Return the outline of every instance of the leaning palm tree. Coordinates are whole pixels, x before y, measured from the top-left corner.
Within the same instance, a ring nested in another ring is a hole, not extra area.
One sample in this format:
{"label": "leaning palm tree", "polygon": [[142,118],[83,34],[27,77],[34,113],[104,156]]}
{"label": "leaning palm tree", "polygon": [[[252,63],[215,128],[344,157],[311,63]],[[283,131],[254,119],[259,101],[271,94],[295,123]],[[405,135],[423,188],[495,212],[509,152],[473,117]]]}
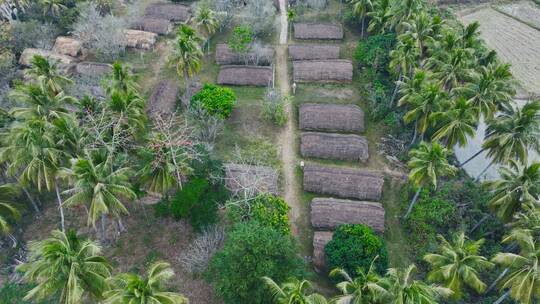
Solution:
{"label": "leaning palm tree", "polygon": [[514,219],[510,224],[512,228],[529,229],[535,238],[540,239],[540,206],[535,202],[529,202],[531,203],[522,204],[522,210],[515,214]]}
{"label": "leaning palm tree", "polygon": [[428,129],[428,127],[434,123],[433,117],[434,113],[440,112],[443,109],[448,106],[449,102],[447,94],[442,90],[438,84],[429,81],[421,91],[420,95],[414,99],[407,105],[408,109],[403,118],[406,123],[415,122],[415,128],[420,135],[422,140],[424,139],[424,135]]}
{"label": "leaning palm tree", "polygon": [[402,36],[398,41],[394,49],[390,53],[390,57],[389,68],[398,76],[396,84],[390,103],[393,104],[395,99],[398,92],[405,76],[410,77],[416,67],[417,67],[419,58],[419,50],[416,45],[412,37],[408,37]]}
{"label": "leaning palm tree", "polygon": [[129,182],[127,173],[130,168],[114,168],[110,163],[112,158],[101,155],[90,155],[90,153],[86,153],[86,158],[72,159],[72,164],[70,169],[64,169],[63,174],[69,179],[71,188],[63,192],[70,197],[63,202],[67,207],[83,204],[89,204],[88,217],[88,225],[95,226],[96,221],[101,217],[102,221],[102,231],[104,237],[105,235],[105,217],[108,215],[120,220],[121,215],[130,213],[121,201],[122,198],[135,200],[136,196]]}
{"label": "leaning palm tree", "polygon": [[341,304],[365,304],[382,303],[390,297],[390,294],[381,283],[382,279],[376,272],[374,268],[374,263],[378,256],[371,263],[367,272],[362,269],[359,269],[357,277],[353,278],[343,269],[335,269],[330,272],[331,277],[341,276],[344,280],[337,284],[337,288],[341,291],[341,295],[336,296],[334,302]]}
{"label": "leaning palm tree", "polygon": [[6,234],[10,232],[11,228],[8,219],[12,219],[16,220],[20,218],[20,213],[13,205],[14,199],[18,194],[18,190],[16,186],[11,184],[0,185],[0,234]]}
{"label": "leaning palm tree", "polygon": [[416,304],[420,303],[425,304],[438,304],[438,298],[452,296],[452,291],[447,288],[441,287],[437,285],[430,285],[418,280],[415,280],[413,275],[417,267],[413,264],[404,269],[398,268],[392,268],[388,269],[387,273],[383,280],[382,284],[391,294],[391,299],[383,303],[396,304]]}
{"label": "leaning palm tree", "polygon": [[310,282],[306,280],[299,280],[294,278],[280,286],[274,281],[268,277],[262,277],[263,280],[270,290],[273,296],[273,298],[276,304],[326,304],[327,300],[321,295],[316,293],[312,293],[307,296],[307,293],[312,287]]}
{"label": "leaning palm tree", "polygon": [[499,170],[500,176],[497,180],[485,182],[488,187],[494,194],[489,203],[494,212],[502,221],[507,222],[511,220],[516,212],[521,211],[521,207],[526,204],[536,204],[540,198],[540,163],[536,162],[530,165],[524,165],[516,160],[510,160],[507,167],[503,167]]}
{"label": "leaning palm tree", "polygon": [[[430,80],[430,74],[425,70],[415,70],[412,77],[405,76],[401,82],[396,85],[399,86],[399,92],[401,96],[398,102],[398,106],[403,106],[410,107],[421,103],[422,95],[426,87]],[[419,120],[415,119],[414,126],[414,132],[413,137],[411,141],[411,145],[415,143],[418,133],[418,121]]]}
{"label": "leaning palm tree", "polygon": [[422,11],[411,20],[405,21],[401,24],[405,32],[399,36],[399,40],[403,37],[409,37],[415,42],[419,57],[423,58],[425,51],[426,46],[434,41],[434,31],[436,24],[432,22],[434,21],[438,22],[438,19],[434,20],[432,16],[426,12]]}
{"label": "leaning palm tree", "polygon": [[483,293],[486,288],[486,284],[480,280],[479,272],[485,270],[492,268],[493,264],[484,257],[478,254],[485,240],[472,241],[468,240],[463,232],[454,235],[452,241],[448,241],[441,235],[438,236],[440,243],[437,253],[431,253],[424,256],[424,260],[431,265],[431,270],[428,275],[428,281],[442,283],[444,287],[448,288],[452,290],[454,299],[461,299],[464,285],[470,287],[478,293]]}
{"label": "leaning palm tree", "polygon": [[105,293],[106,300],[105,301],[106,304],[187,304],[189,299],[178,293],[164,291],[164,286],[168,281],[174,277],[174,272],[168,263],[159,261],[149,266],[145,278],[136,274],[128,273],[121,274],[114,277],[109,280],[112,286],[111,290]]}
{"label": "leaning palm tree", "polygon": [[178,32],[177,38],[174,44],[173,54],[170,58],[170,62],[175,65],[178,76],[183,78],[185,87],[185,102],[187,105],[187,101],[190,97],[190,93],[189,90],[191,77],[201,69],[201,58],[203,57],[203,53],[200,47],[200,37],[197,36],[195,31],[190,27],[186,25],[182,25]]}
{"label": "leaning palm tree", "polygon": [[44,57],[39,55],[35,55],[31,61],[31,68],[26,71],[27,75],[34,79],[42,86],[44,90],[50,89],[55,95],[63,91],[64,86],[73,83],[69,78],[64,76],[59,72],[56,64],[51,62]]}
{"label": "leaning palm tree", "polygon": [[110,276],[111,267],[105,258],[101,256],[101,247],[93,241],[78,236],[75,231],[71,230],[66,233],[56,230],[51,232],[51,237],[41,241],[34,241],[29,243],[29,257],[27,262],[17,267],[17,271],[22,271],[24,280],[37,286],[30,290],[24,299],[43,299],[51,297],[58,297],[58,303],[65,304],[80,304],[87,295],[100,300],[103,292],[107,290],[106,278]]}
{"label": "leaning palm tree", "polygon": [[410,169],[409,180],[413,182],[418,189],[415,194],[413,199],[410,204],[404,218],[407,218],[411,212],[416,202],[423,187],[429,185],[436,189],[437,185],[437,179],[442,176],[450,175],[454,175],[457,171],[455,167],[449,164],[448,157],[451,152],[440,144],[436,142],[430,144],[423,142],[421,142],[418,148],[411,150],[409,154],[411,158],[408,164]]}
{"label": "leaning palm tree", "polygon": [[219,20],[217,17],[215,12],[206,6],[202,6],[197,9],[193,20],[197,27],[202,33],[202,35],[206,38],[206,42],[208,53],[210,50],[210,39],[211,37],[219,27]]}
{"label": "leaning palm tree", "polygon": [[352,5],[353,9],[353,13],[360,18],[361,24],[361,37],[364,37],[365,19],[368,13],[373,10],[373,5],[372,0],[348,0],[348,2]]}
{"label": "leaning palm tree", "polygon": [[512,253],[500,253],[496,254],[492,261],[508,270],[503,277],[499,286],[501,290],[507,290],[496,303],[501,303],[503,299],[509,296],[518,303],[527,304],[537,303],[540,299],[540,295],[539,291],[540,287],[540,244],[537,238],[535,239],[529,230],[521,229],[513,229],[510,234],[503,239],[503,243],[516,242],[520,249],[518,254]]}
{"label": "leaning palm tree", "polygon": [[467,143],[467,138],[473,136],[477,128],[478,121],[476,117],[474,109],[469,101],[464,98],[459,98],[451,103],[451,108],[444,111],[437,112],[432,115],[432,119],[437,122],[440,126],[432,136],[432,140],[437,141],[443,141],[447,147],[452,147],[457,144],[461,147],[465,146]]}

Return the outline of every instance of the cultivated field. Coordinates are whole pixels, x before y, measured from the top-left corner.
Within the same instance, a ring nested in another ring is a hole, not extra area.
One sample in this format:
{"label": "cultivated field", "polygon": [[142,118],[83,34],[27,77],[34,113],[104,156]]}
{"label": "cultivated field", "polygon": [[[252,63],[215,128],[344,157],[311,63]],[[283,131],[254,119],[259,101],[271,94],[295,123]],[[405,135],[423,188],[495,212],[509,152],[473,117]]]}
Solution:
{"label": "cultivated field", "polygon": [[529,1],[523,1],[519,2],[511,3],[503,5],[497,7],[500,11],[513,17],[525,23],[533,26],[540,30],[540,8],[535,4]]}
{"label": "cultivated field", "polygon": [[535,95],[540,94],[540,53],[538,50],[540,47],[540,32],[532,27],[527,25],[501,13],[491,8],[484,8],[467,15],[460,17],[464,23],[468,24],[476,21],[480,22],[481,35],[489,47],[497,51],[502,60],[512,65],[511,69],[515,77],[526,91]]}

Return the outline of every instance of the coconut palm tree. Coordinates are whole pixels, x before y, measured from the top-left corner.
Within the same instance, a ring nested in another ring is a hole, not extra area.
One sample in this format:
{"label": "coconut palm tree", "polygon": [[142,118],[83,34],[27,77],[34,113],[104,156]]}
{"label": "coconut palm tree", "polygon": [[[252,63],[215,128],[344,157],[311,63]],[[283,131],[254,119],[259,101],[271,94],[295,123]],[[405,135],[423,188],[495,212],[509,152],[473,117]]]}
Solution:
{"label": "coconut palm tree", "polygon": [[459,97],[450,105],[450,109],[446,109],[446,111],[440,111],[433,114],[431,118],[433,121],[438,122],[439,127],[432,137],[432,140],[437,141],[443,141],[447,147],[452,147],[457,144],[461,147],[465,146],[467,143],[467,137],[472,137],[475,133],[478,121],[470,102],[464,98]]}
{"label": "coconut palm tree", "polygon": [[415,44],[414,40],[410,37],[402,36],[398,41],[394,49],[390,53],[390,58],[389,67],[398,77],[391,101],[391,104],[393,104],[400,87],[400,85],[403,81],[403,77],[407,76],[410,77],[416,67],[417,67],[419,58],[419,51]]}
{"label": "coconut palm tree", "polygon": [[501,291],[507,290],[496,303],[499,303],[509,295],[518,303],[529,304],[535,303],[540,300],[540,294],[538,291],[540,288],[540,243],[533,236],[529,230],[523,229],[513,229],[510,234],[503,239],[502,243],[516,242],[520,248],[519,253],[497,253],[491,261],[508,270],[503,277],[499,286]]}
{"label": "coconut palm tree", "polygon": [[124,273],[116,276],[110,279],[112,289],[105,293],[106,300],[105,301],[106,304],[187,304],[189,299],[178,293],[164,291],[164,286],[168,281],[174,277],[174,273],[169,263],[158,261],[149,266],[146,276],[142,277],[136,274],[128,273]]}
{"label": "coconut palm tree", "polygon": [[443,91],[438,84],[431,82],[426,84],[419,97],[412,100],[412,102],[408,106],[408,110],[402,119],[407,123],[415,122],[417,130],[421,136],[422,140],[429,126],[433,124],[433,114],[438,112],[449,105],[449,101],[446,92]]}
{"label": "coconut palm tree", "polygon": [[17,220],[20,218],[20,213],[13,205],[14,200],[18,195],[18,190],[16,186],[11,184],[0,185],[0,234],[5,234],[9,233],[11,228],[8,219],[12,219]]}
{"label": "coconut palm tree", "polygon": [[515,214],[514,219],[510,224],[511,228],[525,229],[529,229],[534,238],[540,239],[540,206],[535,202],[529,202],[522,205],[521,211]]}
{"label": "coconut palm tree", "polygon": [[320,294],[314,293],[307,295],[307,293],[312,287],[310,282],[306,280],[299,280],[294,278],[280,286],[274,281],[268,277],[262,277],[263,280],[270,290],[272,294],[274,300],[276,304],[326,304],[327,300]]}
{"label": "coconut palm tree", "polygon": [[373,5],[372,0],[348,0],[348,2],[352,5],[353,9],[353,14],[354,14],[360,18],[361,22],[361,37],[364,37],[365,19],[368,13],[373,10]]}
{"label": "coconut palm tree", "polygon": [[40,5],[43,6],[43,15],[45,16],[49,14],[53,16],[59,16],[62,10],[66,9],[65,0],[39,0]]}
{"label": "coconut palm tree", "polygon": [[208,53],[210,49],[210,39],[211,37],[219,27],[219,21],[217,17],[215,12],[206,6],[202,6],[197,9],[193,20],[196,25],[201,32],[204,37],[206,37],[206,42]]}
{"label": "coconut palm tree", "polygon": [[462,48],[455,48],[447,52],[437,52],[435,56],[431,57],[426,60],[426,67],[433,70],[435,77],[440,80],[440,84],[449,92],[454,88],[458,87],[463,81],[469,78],[472,73],[473,54],[471,50]]}
{"label": "coconut palm tree", "polygon": [[507,222],[511,220],[516,212],[521,211],[521,207],[525,204],[536,203],[540,198],[540,163],[536,162],[528,166],[521,164],[519,161],[511,159],[507,167],[503,167],[499,170],[500,176],[497,180],[485,182],[493,194],[489,203],[496,215],[503,221]]}
{"label": "coconut palm tree", "polygon": [[[403,80],[398,84],[400,88],[399,90],[401,97],[398,101],[398,106],[412,106],[421,103],[422,95],[421,96],[430,80],[430,74],[426,70],[416,69],[412,77],[404,76]],[[414,125],[414,133],[412,138],[411,145],[415,143],[417,138],[418,130],[418,121],[416,118]]]}
{"label": "coconut palm tree", "polygon": [[170,62],[175,65],[178,76],[183,77],[185,88],[185,103],[187,104],[190,97],[189,87],[190,89],[190,78],[201,69],[201,58],[203,57],[203,53],[200,47],[200,39],[192,28],[186,25],[182,25],[179,30],[174,44],[173,53],[170,58]]}
{"label": "coconut palm tree", "polygon": [[404,0],[402,1],[397,1],[392,5],[391,16],[392,14],[391,24],[392,22],[392,27],[398,34],[403,33],[402,23],[409,20],[413,19],[416,14],[421,11],[426,4],[424,0]]}
{"label": "coconut palm tree", "polygon": [[421,191],[424,186],[430,186],[436,189],[437,185],[437,179],[442,176],[453,175],[457,172],[456,168],[448,163],[448,157],[451,152],[440,144],[436,142],[430,144],[423,142],[421,142],[417,149],[413,149],[409,152],[410,158],[408,165],[410,169],[409,178],[415,185],[418,188],[412,200],[404,217],[407,218],[411,212],[418,198]]}
{"label": "coconut palm tree", "polygon": [[442,235],[437,236],[440,242],[438,252],[425,255],[423,259],[432,266],[427,278],[428,281],[442,283],[444,287],[452,290],[454,299],[461,299],[464,285],[470,287],[478,293],[483,293],[486,288],[486,284],[480,280],[479,272],[492,268],[494,265],[479,253],[484,240],[472,241],[467,239],[463,231],[455,235],[451,241],[447,241]]}
{"label": "coconut palm tree", "polygon": [[437,285],[430,285],[418,280],[414,280],[414,273],[417,267],[413,264],[405,268],[392,268],[388,269],[387,273],[383,280],[382,284],[391,293],[391,299],[384,303],[395,304],[416,304],[420,303],[425,304],[438,304],[438,298],[452,296],[452,291],[447,288],[441,287]]}
{"label": "coconut palm tree", "polygon": [[18,85],[14,90],[13,97],[23,105],[14,108],[10,110],[10,114],[17,119],[39,119],[51,124],[54,119],[72,119],[70,112],[65,105],[71,104],[76,102],[75,98],[67,95],[62,91],[58,93],[54,92],[51,87],[32,84]]}
{"label": "coconut palm tree", "polygon": [[44,57],[39,55],[35,55],[31,61],[31,68],[26,71],[27,75],[36,80],[42,86],[44,91],[50,89],[55,95],[63,91],[63,86],[67,85],[72,83],[72,80],[64,76],[59,72],[56,64],[52,63]]}
{"label": "coconut palm tree", "polygon": [[365,304],[382,303],[390,297],[390,294],[381,283],[383,279],[375,272],[374,263],[378,256],[372,261],[368,270],[359,269],[357,277],[353,279],[344,269],[335,269],[330,272],[331,277],[341,276],[344,280],[337,284],[337,288],[341,291],[341,295],[336,296],[334,302],[344,304]]}
{"label": "coconut palm tree", "polygon": [[288,25],[289,31],[289,37],[292,37],[292,25],[297,15],[296,11],[292,8],[288,8],[287,11],[287,20],[289,27]]}
{"label": "coconut palm tree", "polygon": [[146,104],[146,100],[140,96],[138,92],[133,90],[129,90],[126,92],[114,91],[110,96],[107,106],[115,115],[117,121],[117,125],[127,129],[130,129],[133,136],[145,129],[147,118],[145,108]]}
{"label": "coconut palm tree", "polygon": [[457,93],[466,97],[477,110],[477,119],[479,119],[481,113],[487,119],[492,119],[494,115],[497,111],[506,107],[512,99],[515,93],[512,78],[508,64],[491,64],[487,66],[481,66],[477,68],[477,72],[471,74],[468,83],[463,87],[456,88]]}
{"label": "coconut palm tree", "polygon": [[390,0],[381,0],[377,1],[374,1],[373,6],[373,10],[367,14],[370,18],[368,29],[369,32],[383,34],[387,32],[391,27],[391,21],[392,17],[391,12],[391,4]]}
{"label": "coconut palm tree", "polygon": [[95,226],[97,219],[101,217],[102,221],[102,229],[103,237],[105,237],[105,217],[108,215],[120,219],[121,215],[130,213],[121,201],[122,198],[132,200],[136,198],[136,194],[133,191],[127,175],[129,168],[114,168],[111,164],[112,158],[97,152],[91,155],[87,152],[85,157],[71,160],[71,169],[64,168],[62,174],[69,179],[71,188],[63,192],[68,197],[63,204],[69,207],[82,204],[89,204],[88,217],[88,225]]}
{"label": "coconut palm tree", "polygon": [[126,93],[129,91],[133,91],[137,92],[139,87],[136,82],[136,75],[134,75],[129,67],[124,65],[119,62],[114,62],[112,66],[112,70],[110,74],[105,77],[104,76],[103,85],[108,96],[113,95],[114,92]]}
{"label": "coconut palm tree", "polygon": [[427,12],[423,11],[416,15],[415,15],[413,19],[405,21],[402,24],[403,29],[404,33],[400,35],[400,40],[402,36],[403,37],[410,37],[415,43],[418,50],[418,57],[423,58],[425,50],[427,44],[433,43],[434,39],[434,28],[435,24],[431,22],[435,21],[438,22],[438,19],[434,20]]}
{"label": "coconut palm tree", "polygon": [[24,281],[37,285],[25,296],[24,300],[35,299],[39,300],[55,296],[60,304],[80,304],[87,295],[97,299],[101,299],[102,294],[107,288],[106,278],[110,276],[111,267],[105,258],[101,256],[101,247],[96,243],[77,235],[75,231],[71,230],[65,233],[54,229],[49,238],[41,241],[33,241],[29,243],[29,253],[28,262],[18,266],[17,270],[22,272]]}

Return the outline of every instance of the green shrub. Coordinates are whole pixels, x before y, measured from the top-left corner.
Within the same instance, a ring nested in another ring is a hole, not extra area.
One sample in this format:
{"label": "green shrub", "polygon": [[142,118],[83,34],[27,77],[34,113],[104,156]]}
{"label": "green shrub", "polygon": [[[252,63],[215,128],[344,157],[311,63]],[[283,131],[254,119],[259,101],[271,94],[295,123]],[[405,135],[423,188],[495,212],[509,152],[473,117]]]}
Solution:
{"label": "green shrub", "polygon": [[234,52],[238,54],[246,54],[249,50],[250,46],[253,41],[255,34],[251,26],[249,25],[239,25],[241,26],[236,26],[233,30],[232,36],[228,42],[229,48]]}
{"label": "green shrub", "polygon": [[278,126],[284,126],[288,119],[287,114],[285,110],[286,103],[289,102],[289,97],[283,97],[280,93],[273,89],[269,89],[266,93],[262,103],[261,116],[264,119],[272,122]]}
{"label": "green shrub", "polygon": [[194,106],[196,105],[201,107],[207,111],[210,115],[214,115],[220,117],[224,119],[228,118],[231,114],[234,104],[236,100],[236,96],[234,92],[229,88],[221,87],[216,85],[210,84],[205,84],[201,91],[194,95],[191,100],[191,105]]}
{"label": "green shrub", "polygon": [[396,40],[395,34],[384,34],[382,35],[374,35],[370,36],[364,40],[359,41],[353,57],[360,66],[373,68],[375,72],[385,72],[390,61],[390,51],[392,50]]}
{"label": "green shrub", "polygon": [[345,269],[349,274],[356,275],[359,268],[367,270],[375,257],[379,256],[375,263],[376,270],[381,274],[385,272],[388,266],[386,245],[383,239],[375,234],[373,230],[368,226],[357,224],[355,225],[349,224],[338,226],[331,241],[325,247],[326,260],[328,269],[341,268]]}
{"label": "green shrub", "polygon": [[27,292],[31,290],[31,286],[24,284],[19,284],[8,282],[1,286],[0,287],[0,303],[5,304],[28,304],[32,303],[37,304],[46,304],[59,303],[56,301],[51,300],[49,301],[24,301],[23,299]]}
{"label": "green shrub", "polygon": [[229,208],[233,221],[249,221],[251,220],[256,221],[265,226],[271,227],[285,235],[290,235],[290,228],[288,214],[290,208],[283,198],[268,194],[261,194],[250,202],[249,208],[246,206],[245,208],[235,205]]}
{"label": "green shrub", "polygon": [[212,184],[205,178],[197,177],[184,184],[181,190],[177,191],[171,199],[165,199],[156,204],[154,208],[157,215],[162,216],[170,216],[178,220],[184,218],[188,218],[191,224],[196,231],[201,231],[205,226],[216,223],[218,219],[218,213],[219,203],[226,201],[228,197],[228,192],[221,183]]}
{"label": "green shrub", "polygon": [[261,276],[268,276],[272,278],[279,284],[291,277],[303,275],[303,260],[298,256],[296,246],[291,238],[269,227],[262,225],[254,220],[250,222],[237,224],[229,235],[222,250],[218,251],[212,259],[206,275],[213,284],[216,293],[222,297],[227,304],[249,304],[256,303],[260,304],[273,303],[268,290],[261,280]]}

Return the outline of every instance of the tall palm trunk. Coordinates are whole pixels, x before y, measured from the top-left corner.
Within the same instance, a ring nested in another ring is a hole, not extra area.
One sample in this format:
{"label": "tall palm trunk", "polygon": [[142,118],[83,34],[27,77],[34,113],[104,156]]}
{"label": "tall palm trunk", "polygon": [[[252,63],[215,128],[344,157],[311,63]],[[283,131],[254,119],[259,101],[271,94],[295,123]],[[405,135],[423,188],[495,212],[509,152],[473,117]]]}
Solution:
{"label": "tall palm trunk", "polygon": [[57,198],[58,205],[60,213],[61,219],[61,226],[62,232],[66,233],[65,232],[65,220],[64,216],[63,207],[62,201],[58,184],[58,180],[56,180],[55,185],[55,190]]}
{"label": "tall palm trunk", "polygon": [[477,157],[479,155],[487,149],[483,148],[482,149],[473,155],[468,159],[464,162],[458,165],[460,166],[457,167],[462,167],[473,159]]}
{"label": "tall palm trunk", "polygon": [[191,95],[190,97],[190,83],[189,76],[186,70],[183,72],[184,76],[185,87],[184,100],[184,104],[186,108],[189,107]]}
{"label": "tall palm trunk", "polygon": [[487,294],[493,289],[494,289],[501,279],[506,275],[509,270],[508,268],[505,268],[492,284],[487,288],[485,293]]}
{"label": "tall palm trunk", "polygon": [[505,292],[500,298],[496,300],[493,304],[499,304],[503,302],[510,294],[510,290],[509,290]]}
{"label": "tall palm trunk", "polygon": [[494,161],[491,161],[481,172],[476,178],[475,181],[478,182],[481,178],[488,170],[494,163]]}
{"label": "tall palm trunk", "polygon": [[23,192],[24,192],[31,204],[36,213],[40,213],[40,210],[36,202],[29,192],[26,188],[27,187],[22,187]]}
{"label": "tall palm trunk", "polygon": [[400,74],[396,83],[392,96],[390,103],[393,108],[394,102],[395,100],[400,87],[400,84],[403,79],[403,74],[400,70]]}
{"label": "tall palm trunk", "polygon": [[414,196],[413,199],[409,205],[408,209],[404,217],[405,219],[408,218],[408,217],[412,211],[413,208],[417,201],[421,191],[423,187],[419,187]]}
{"label": "tall palm trunk", "polygon": [[365,21],[365,17],[364,15],[361,19],[361,37],[363,40],[364,36],[364,29]]}
{"label": "tall palm trunk", "polygon": [[415,121],[413,137],[409,146],[410,147],[412,147],[416,141],[418,133],[418,120]]}

